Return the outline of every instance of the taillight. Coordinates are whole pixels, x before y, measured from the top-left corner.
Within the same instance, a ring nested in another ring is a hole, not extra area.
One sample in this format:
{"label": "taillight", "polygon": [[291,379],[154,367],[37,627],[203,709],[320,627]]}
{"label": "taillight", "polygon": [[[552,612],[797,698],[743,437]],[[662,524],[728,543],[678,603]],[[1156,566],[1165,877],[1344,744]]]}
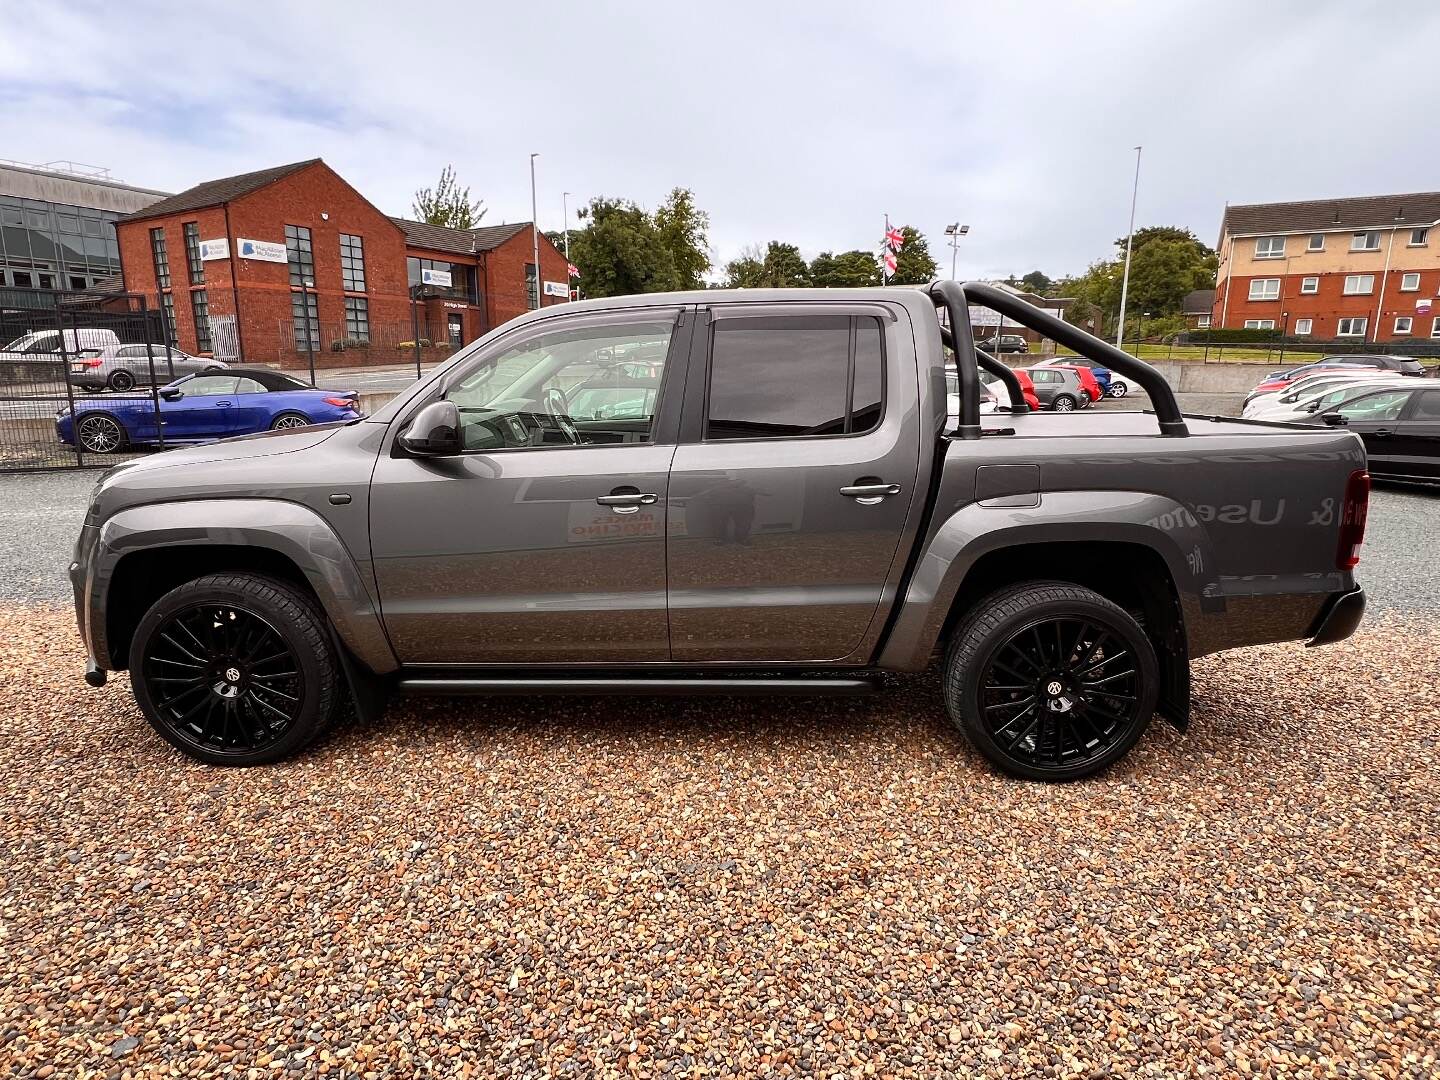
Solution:
{"label": "taillight", "polygon": [[322,399],[326,403],[338,407],[353,407],[355,403],[354,399],[347,397],[328,396]]}
{"label": "taillight", "polygon": [[91,358],[83,361],[85,367],[96,368],[102,365],[103,361],[99,358]]}
{"label": "taillight", "polygon": [[1358,564],[1365,533],[1371,484],[1371,478],[1367,471],[1357,469],[1348,477],[1340,518],[1339,539],[1337,553],[1337,569],[1352,570]]}

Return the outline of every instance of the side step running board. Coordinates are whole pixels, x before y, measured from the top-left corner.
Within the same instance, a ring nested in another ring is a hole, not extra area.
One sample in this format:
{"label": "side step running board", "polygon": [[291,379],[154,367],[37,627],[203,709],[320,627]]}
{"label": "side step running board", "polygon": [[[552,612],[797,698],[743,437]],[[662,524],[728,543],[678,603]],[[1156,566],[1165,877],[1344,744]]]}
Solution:
{"label": "side step running board", "polygon": [[877,692],[881,687],[879,677],[821,678],[785,678],[699,677],[677,678],[647,677],[457,677],[412,677],[399,679],[395,687],[401,693],[444,696],[459,695],[555,694],[592,695],[862,695]]}

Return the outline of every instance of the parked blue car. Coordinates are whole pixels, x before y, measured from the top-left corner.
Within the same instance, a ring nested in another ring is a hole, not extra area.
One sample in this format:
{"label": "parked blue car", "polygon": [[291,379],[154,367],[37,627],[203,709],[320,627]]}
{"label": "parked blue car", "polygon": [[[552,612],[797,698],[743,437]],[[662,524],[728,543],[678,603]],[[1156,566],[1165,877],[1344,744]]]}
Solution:
{"label": "parked blue car", "polygon": [[153,399],[148,395],[100,395],[76,400],[73,414],[67,405],[55,420],[57,436],[64,443],[74,446],[77,436],[85,452],[109,454],[130,446],[157,445],[162,432],[165,446],[206,442],[242,435],[361,418],[357,392],[316,389],[284,373],[266,368],[230,367],[222,373],[201,373],[175,380],[159,390],[159,426]]}

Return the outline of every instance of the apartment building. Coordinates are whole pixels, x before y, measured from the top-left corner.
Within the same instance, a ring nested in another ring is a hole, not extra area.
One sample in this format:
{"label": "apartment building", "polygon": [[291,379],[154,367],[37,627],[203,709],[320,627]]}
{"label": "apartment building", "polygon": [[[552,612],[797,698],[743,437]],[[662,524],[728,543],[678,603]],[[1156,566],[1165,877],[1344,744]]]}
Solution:
{"label": "apartment building", "polygon": [[1349,343],[1440,340],[1440,192],[1229,206],[1223,217],[1218,246],[1219,266],[1211,324],[1216,327],[1275,329],[1297,337]]}

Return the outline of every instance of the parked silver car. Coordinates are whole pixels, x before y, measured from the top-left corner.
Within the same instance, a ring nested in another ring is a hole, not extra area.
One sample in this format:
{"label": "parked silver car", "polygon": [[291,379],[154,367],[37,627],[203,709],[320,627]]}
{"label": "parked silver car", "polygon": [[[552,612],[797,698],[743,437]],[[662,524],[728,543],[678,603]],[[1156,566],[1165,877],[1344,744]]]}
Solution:
{"label": "parked silver car", "polygon": [[1026,369],[1034,385],[1035,393],[1043,408],[1065,413],[1091,406],[1091,399],[1081,382],[1079,374],[1070,368],[1039,366]]}
{"label": "parked silver car", "polygon": [[177,348],[154,344],[112,344],[101,348],[84,350],[71,361],[69,372],[72,385],[89,390],[108,389],[121,392],[140,386],[165,385],[178,378],[206,371],[225,370],[227,364],[209,357],[191,355]]}

